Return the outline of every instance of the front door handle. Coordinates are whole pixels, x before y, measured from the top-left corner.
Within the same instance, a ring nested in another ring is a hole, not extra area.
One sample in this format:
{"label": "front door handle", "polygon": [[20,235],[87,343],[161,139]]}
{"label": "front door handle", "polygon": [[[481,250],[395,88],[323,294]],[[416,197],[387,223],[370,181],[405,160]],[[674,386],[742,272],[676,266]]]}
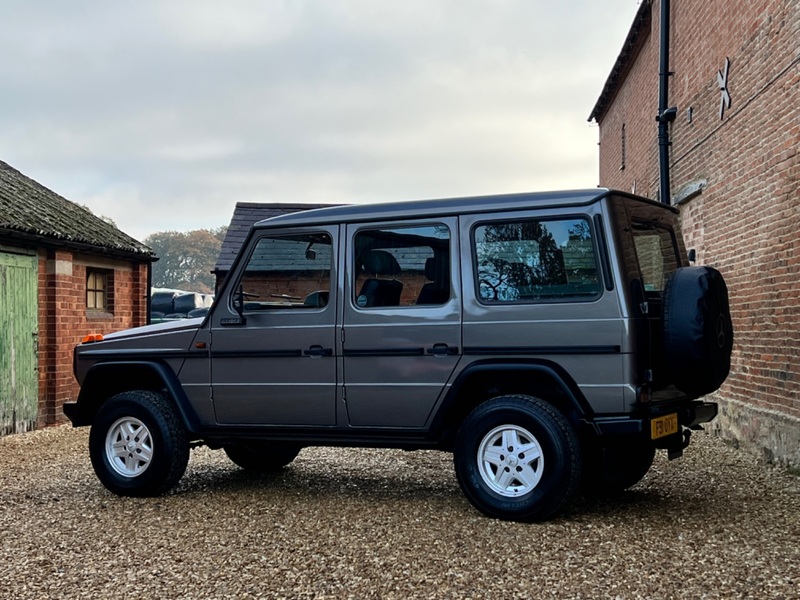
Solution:
{"label": "front door handle", "polygon": [[458,347],[451,347],[444,343],[436,343],[431,347],[426,349],[426,353],[435,356],[452,356],[458,354]]}

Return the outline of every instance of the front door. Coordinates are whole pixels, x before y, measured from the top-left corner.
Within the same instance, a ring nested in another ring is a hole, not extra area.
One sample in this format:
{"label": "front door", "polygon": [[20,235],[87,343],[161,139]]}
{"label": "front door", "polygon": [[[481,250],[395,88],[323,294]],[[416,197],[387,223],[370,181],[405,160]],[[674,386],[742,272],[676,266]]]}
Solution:
{"label": "front door", "polygon": [[[248,255],[237,267],[223,297],[219,299],[211,316],[211,370],[213,403],[217,420],[220,424],[306,426],[328,426],[336,424],[337,359],[335,353],[336,299],[336,243],[338,226],[277,232],[259,231],[248,245]],[[237,302],[243,317],[238,316]]]}
{"label": "front door", "polygon": [[414,222],[347,226],[347,267],[344,306],[344,394],[349,422],[354,427],[422,428],[427,422],[460,358],[461,350],[461,305],[459,277],[454,276],[457,257],[457,220],[452,218]]}
{"label": "front door", "polygon": [[38,403],[38,364],[37,259],[35,255],[20,255],[0,252],[0,435],[25,431],[34,428],[37,419]]}

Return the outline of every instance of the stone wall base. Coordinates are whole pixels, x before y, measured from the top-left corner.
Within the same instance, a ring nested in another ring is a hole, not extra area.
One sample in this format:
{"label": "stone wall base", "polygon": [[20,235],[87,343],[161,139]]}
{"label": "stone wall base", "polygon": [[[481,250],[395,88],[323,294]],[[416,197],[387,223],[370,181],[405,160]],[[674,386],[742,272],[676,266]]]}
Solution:
{"label": "stone wall base", "polygon": [[711,432],[734,445],[762,456],[767,462],[792,467],[796,469],[800,468],[800,419],[775,411],[756,407],[733,400],[716,397],[720,409],[719,416],[706,428]]}

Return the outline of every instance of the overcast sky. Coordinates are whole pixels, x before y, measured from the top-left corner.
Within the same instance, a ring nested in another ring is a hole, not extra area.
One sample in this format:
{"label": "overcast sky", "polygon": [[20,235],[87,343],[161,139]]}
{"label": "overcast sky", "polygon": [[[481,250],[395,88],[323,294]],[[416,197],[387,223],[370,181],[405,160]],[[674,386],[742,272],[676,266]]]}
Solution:
{"label": "overcast sky", "polygon": [[614,63],[638,7],[638,0],[251,0],[136,0],[0,0],[0,159],[62,195],[114,220],[122,230],[141,240],[153,232],[227,226],[236,202],[369,202],[597,186],[598,128],[586,120]]}

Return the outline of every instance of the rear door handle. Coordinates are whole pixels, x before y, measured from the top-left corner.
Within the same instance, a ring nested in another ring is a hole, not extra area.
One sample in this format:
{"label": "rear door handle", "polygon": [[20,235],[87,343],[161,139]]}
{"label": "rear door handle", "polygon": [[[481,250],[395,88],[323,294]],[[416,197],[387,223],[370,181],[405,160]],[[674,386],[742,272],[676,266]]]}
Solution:
{"label": "rear door handle", "polygon": [[328,348],[324,348],[320,345],[312,345],[306,350],[302,353],[306,356],[313,357],[324,357],[331,356],[333,353],[332,349]]}

